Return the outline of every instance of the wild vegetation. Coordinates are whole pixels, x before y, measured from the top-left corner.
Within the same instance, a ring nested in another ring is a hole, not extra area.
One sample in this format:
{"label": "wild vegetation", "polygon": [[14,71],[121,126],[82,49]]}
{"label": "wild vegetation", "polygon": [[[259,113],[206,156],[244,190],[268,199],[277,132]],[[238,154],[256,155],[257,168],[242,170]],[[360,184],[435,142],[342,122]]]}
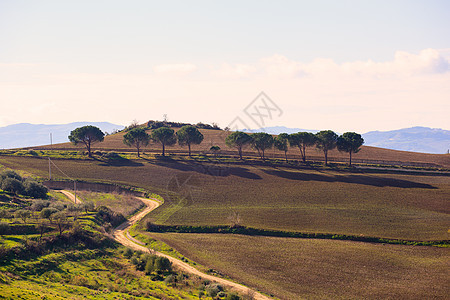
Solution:
{"label": "wild vegetation", "polygon": [[[0,191],[1,200],[0,205],[0,298],[13,299],[21,298],[28,299],[71,299],[78,298],[101,299],[132,299],[143,297],[147,299],[197,299],[201,297],[219,297],[223,299],[242,299],[239,295],[229,292],[220,285],[174,270],[167,259],[134,251],[121,247],[108,236],[112,229],[127,219],[118,211],[126,209],[131,215],[133,207],[123,208],[124,203],[138,209],[142,203],[133,197],[125,195],[110,195],[88,192],[79,192],[85,202],[77,205],[72,204],[57,192],[52,192],[44,199],[29,199],[11,192]],[[3,175],[18,177],[18,173],[8,170]],[[115,211],[108,207],[120,209]]]}

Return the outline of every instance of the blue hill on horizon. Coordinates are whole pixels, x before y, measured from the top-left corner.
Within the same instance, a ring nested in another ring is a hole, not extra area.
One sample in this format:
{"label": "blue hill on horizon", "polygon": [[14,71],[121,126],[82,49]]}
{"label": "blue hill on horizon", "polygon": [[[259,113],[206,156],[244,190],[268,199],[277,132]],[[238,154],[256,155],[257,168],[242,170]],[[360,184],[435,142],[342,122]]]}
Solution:
{"label": "blue hill on horizon", "polygon": [[104,132],[112,133],[115,130],[120,130],[124,128],[124,126],[110,123],[108,122],[75,122],[67,124],[54,124],[50,125],[46,124],[38,124],[22,123],[10,125],[4,127],[0,127],[0,149],[7,149],[29,147],[44,145],[50,145],[50,132],[52,135],[53,144],[68,142],[68,137],[71,131],[79,127],[87,125],[91,125],[99,127]]}

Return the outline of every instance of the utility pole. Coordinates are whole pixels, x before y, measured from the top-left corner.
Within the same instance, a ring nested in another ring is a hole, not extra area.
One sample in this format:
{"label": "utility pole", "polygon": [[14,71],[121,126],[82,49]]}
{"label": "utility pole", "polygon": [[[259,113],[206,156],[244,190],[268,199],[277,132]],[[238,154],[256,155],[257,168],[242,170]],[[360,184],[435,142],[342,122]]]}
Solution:
{"label": "utility pole", "polygon": [[51,162],[50,157],[48,157],[49,165],[49,180],[51,181],[52,180],[51,167]]}
{"label": "utility pole", "polygon": [[75,205],[77,201],[77,189],[76,182],[74,179],[74,195],[75,197],[74,200]]}

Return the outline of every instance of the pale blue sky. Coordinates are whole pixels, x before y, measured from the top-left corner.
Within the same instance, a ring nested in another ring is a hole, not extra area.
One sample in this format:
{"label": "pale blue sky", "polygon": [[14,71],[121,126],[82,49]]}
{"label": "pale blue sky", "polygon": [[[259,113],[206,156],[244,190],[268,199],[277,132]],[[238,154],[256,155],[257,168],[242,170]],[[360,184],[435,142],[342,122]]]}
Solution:
{"label": "pale blue sky", "polygon": [[[158,119],[165,112],[177,119],[211,122],[216,120],[223,126],[243,109],[260,91],[264,90],[289,111],[300,113],[303,105],[296,106],[300,88],[310,88],[304,94],[308,103],[315,102],[339,114],[354,110],[388,110],[389,102],[383,107],[378,106],[374,92],[394,100],[400,94],[407,100],[406,89],[417,87],[418,77],[402,79],[401,83],[392,86],[387,80],[386,73],[371,75],[371,82],[358,82],[359,90],[335,90],[342,78],[327,78],[330,88],[328,95],[320,94],[320,77],[310,82],[297,78],[299,74],[307,74],[308,65],[319,59],[330,59],[336,64],[364,62],[387,63],[396,61],[396,52],[401,51],[418,56],[412,59],[418,62],[433,57],[426,66],[418,66],[422,77],[429,66],[436,75],[426,79],[431,85],[414,92],[425,98],[441,96],[433,105],[443,105],[440,110],[448,113],[448,90],[444,84],[449,77],[447,67],[450,45],[450,1],[213,1],[40,1],[0,0],[0,90],[1,101],[34,101],[53,107],[55,116],[40,120],[38,111],[22,112],[22,116],[15,110],[0,113],[0,126],[29,120],[42,123],[63,122],[58,116],[71,101],[81,98],[88,103],[109,101],[116,110],[126,94],[134,97],[134,106],[144,105],[148,113],[123,109],[122,116],[112,111],[94,120],[94,115],[81,114],[66,121],[84,120],[117,122],[125,124],[136,118],[143,122],[151,118]],[[438,113],[424,109],[419,98],[413,104],[417,125],[406,115],[396,114],[403,122],[384,123],[356,124],[354,130],[391,129],[413,125],[450,128],[449,121]],[[297,125],[295,116],[285,113],[284,119],[274,121],[275,125],[316,128],[322,123],[310,121]],[[287,72],[297,79],[288,82],[264,77],[259,69],[279,71],[281,60],[283,75]],[[218,99],[223,102],[231,95],[241,100],[229,103],[234,108],[215,113],[216,105],[208,105],[208,99]],[[323,126],[334,125],[337,130],[351,129],[349,122],[335,123],[342,119],[348,119],[350,115],[346,114]],[[168,65],[185,70],[182,77],[156,68],[160,65]],[[354,97],[355,92],[365,105],[356,105],[357,99],[348,103],[332,101],[325,98],[344,99]],[[403,72],[409,58],[397,64],[394,72]],[[423,49],[434,49],[439,57],[429,54],[419,55]],[[64,83],[52,83],[51,78],[67,78]],[[381,76],[384,81],[379,90],[373,90]],[[174,107],[166,109],[162,103],[173,100]],[[439,73],[433,66],[440,63],[444,71]],[[187,111],[186,101],[191,103],[192,112]],[[117,82],[131,82],[119,88]],[[317,70],[323,67],[315,64],[310,68]],[[321,109],[310,105],[308,109],[312,111]],[[210,74],[220,74],[219,78],[212,78]],[[92,87],[104,85],[100,91]],[[419,73],[408,69],[406,73]],[[178,112],[175,104],[181,104]],[[284,58],[274,58],[275,54]]]}

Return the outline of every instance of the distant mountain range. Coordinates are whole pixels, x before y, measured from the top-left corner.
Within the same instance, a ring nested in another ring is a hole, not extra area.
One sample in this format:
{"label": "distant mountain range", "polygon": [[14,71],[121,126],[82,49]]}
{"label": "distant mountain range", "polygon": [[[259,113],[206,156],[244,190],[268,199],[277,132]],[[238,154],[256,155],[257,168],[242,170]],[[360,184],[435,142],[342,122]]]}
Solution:
{"label": "distant mountain range", "polygon": [[[411,127],[413,128],[408,128],[390,131],[373,131],[362,134],[365,141],[365,145],[397,150],[439,154],[447,153],[450,148],[450,130],[437,129],[424,127]],[[263,131],[272,134],[288,133],[289,134],[302,131],[315,133],[319,130],[310,130],[295,128],[289,128],[282,126],[276,126],[274,127],[268,127],[255,130],[247,130],[247,132],[259,132]]]}
{"label": "distant mountain range", "polygon": [[68,142],[68,137],[71,131],[79,127],[87,125],[91,125],[99,127],[104,132],[112,133],[115,130],[120,130],[124,128],[124,126],[105,122],[75,122],[73,123],[52,125],[23,123],[0,127],[0,149],[6,149],[28,147],[43,145],[50,145],[50,132],[52,135],[53,144]]}

